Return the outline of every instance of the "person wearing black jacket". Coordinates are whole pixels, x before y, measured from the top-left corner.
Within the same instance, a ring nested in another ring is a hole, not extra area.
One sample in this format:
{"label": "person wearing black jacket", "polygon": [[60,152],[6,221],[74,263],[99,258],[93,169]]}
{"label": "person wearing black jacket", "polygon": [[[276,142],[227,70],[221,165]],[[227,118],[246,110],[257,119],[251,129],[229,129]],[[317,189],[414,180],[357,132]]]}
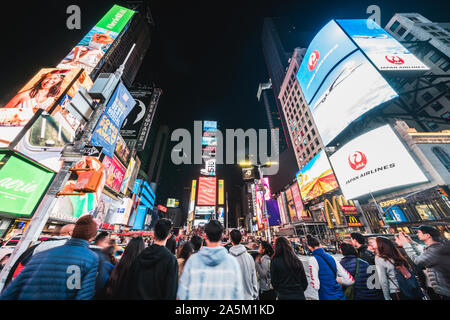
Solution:
{"label": "person wearing black jacket", "polygon": [[295,254],[292,247],[289,242],[285,237],[278,237],[275,242],[275,252],[270,264],[270,271],[271,283],[277,294],[278,300],[305,300],[304,291],[308,288],[308,283],[302,262]]}
{"label": "person wearing black jacket", "polygon": [[170,230],[173,223],[168,219],[159,219],[156,223],[154,229],[155,238],[154,243],[142,251],[142,252],[135,260],[130,269],[130,279],[126,289],[128,298],[135,300],[175,300],[178,288],[178,263],[176,258],[165,245],[170,236]]}
{"label": "person wearing black jacket", "polygon": [[371,252],[368,248],[366,244],[366,240],[362,234],[357,232],[354,232],[350,234],[352,244],[357,251],[358,253],[358,257],[363,260],[369,263],[369,265],[375,265],[375,253]]}

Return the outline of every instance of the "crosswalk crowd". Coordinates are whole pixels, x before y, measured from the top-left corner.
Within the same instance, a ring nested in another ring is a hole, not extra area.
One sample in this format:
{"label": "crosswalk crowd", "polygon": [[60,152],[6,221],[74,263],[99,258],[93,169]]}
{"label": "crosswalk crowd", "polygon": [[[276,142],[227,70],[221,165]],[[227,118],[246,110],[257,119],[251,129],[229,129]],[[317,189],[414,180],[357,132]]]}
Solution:
{"label": "crosswalk crowd", "polygon": [[306,235],[307,256],[299,256],[287,237],[276,237],[272,242],[259,237],[249,238],[236,229],[225,235],[223,225],[217,220],[210,220],[202,229],[177,238],[172,234],[173,226],[170,219],[159,219],[153,229],[152,239],[140,236],[124,239],[126,246],[118,260],[117,255],[117,242],[106,232],[98,232],[97,224],[90,214],[79,218],[76,223],[62,227],[56,235],[29,248],[19,257],[10,271],[0,298],[4,300],[39,299],[90,299],[211,300],[298,300],[312,299],[304,295],[307,290],[315,291],[319,300],[450,300],[450,246],[437,229],[426,225],[418,227],[417,234],[422,244],[415,243],[406,233],[395,234],[395,241],[383,236],[368,238],[359,233],[351,233],[350,240],[338,244],[342,259],[327,252],[317,238],[312,235]]}

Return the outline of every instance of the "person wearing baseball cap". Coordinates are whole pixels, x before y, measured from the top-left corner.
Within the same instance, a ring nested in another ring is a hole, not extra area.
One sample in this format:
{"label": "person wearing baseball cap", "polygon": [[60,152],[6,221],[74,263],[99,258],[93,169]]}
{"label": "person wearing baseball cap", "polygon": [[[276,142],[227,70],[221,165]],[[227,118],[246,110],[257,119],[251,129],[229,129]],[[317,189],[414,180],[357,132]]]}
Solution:
{"label": "person wearing baseball cap", "polygon": [[96,236],[97,230],[97,224],[91,215],[84,215],[78,219],[73,230],[71,239],[67,241],[64,245],[41,252],[34,255],[23,270],[5,289],[0,297],[1,300],[89,300],[93,298],[95,293],[95,283],[98,265],[98,257],[94,252],[89,249],[89,242]]}
{"label": "person wearing baseball cap", "polygon": [[441,234],[439,230],[428,225],[422,225],[416,228],[419,240],[424,242],[425,246],[422,246],[412,240],[409,236],[402,232],[396,237],[396,243],[405,249],[405,251],[411,259],[417,266],[425,268],[427,286],[426,290],[428,295],[431,300],[450,300],[450,278],[449,274],[450,268],[450,256],[443,251],[448,251],[448,243],[441,242]]}

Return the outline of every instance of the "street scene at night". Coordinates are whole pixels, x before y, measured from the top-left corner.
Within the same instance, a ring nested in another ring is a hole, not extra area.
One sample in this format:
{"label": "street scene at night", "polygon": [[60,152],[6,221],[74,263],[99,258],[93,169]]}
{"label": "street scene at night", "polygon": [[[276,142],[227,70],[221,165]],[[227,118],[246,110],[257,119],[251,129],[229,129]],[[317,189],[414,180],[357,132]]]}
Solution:
{"label": "street scene at night", "polygon": [[383,309],[388,300],[428,301],[444,305],[450,298],[450,5],[439,1],[286,1],[192,2],[148,1],[62,1],[34,2],[19,8],[17,3],[6,3],[2,23],[4,49],[1,54],[0,125],[0,305],[27,300],[131,300],[166,300],[168,304],[156,304],[168,317],[177,319],[249,316],[284,318],[285,310],[300,308],[298,304],[282,304],[281,300],[302,300],[306,304],[341,300],[376,301]]}

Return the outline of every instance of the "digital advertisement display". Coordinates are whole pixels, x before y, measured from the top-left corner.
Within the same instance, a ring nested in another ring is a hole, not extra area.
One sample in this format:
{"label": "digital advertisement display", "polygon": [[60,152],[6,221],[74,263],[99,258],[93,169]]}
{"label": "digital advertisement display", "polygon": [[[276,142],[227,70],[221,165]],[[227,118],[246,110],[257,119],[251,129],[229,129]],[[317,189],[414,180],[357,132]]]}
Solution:
{"label": "digital advertisement display", "polygon": [[203,121],[203,131],[208,132],[216,132],[217,130],[217,122],[215,121]]}
{"label": "digital advertisement display", "polygon": [[381,27],[373,19],[338,19],[337,22],[362,50],[375,65],[379,71],[397,71],[404,70],[408,71],[419,70],[429,70],[429,68],[425,65],[399,42]]}
{"label": "digital advertisement display", "polygon": [[224,181],[223,179],[219,179],[218,182],[218,205],[223,205],[224,203]]}
{"label": "digital advertisement display", "polygon": [[281,221],[279,209],[277,202],[277,200],[271,199],[267,201],[266,202],[267,210],[269,217],[269,225],[272,226],[277,226],[281,224]]}
{"label": "digital advertisement display", "polygon": [[202,139],[202,145],[215,146],[217,146],[217,141],[216,136],[203,136]]}
{"label": "digital advertisement display", "polygon": [[133,108],[136,102],[132,97],[125,86],[120,82],[107,104],[106,108],[99,121],[91,137],[91,144],[98,146],[103,146],[103,153],[112,158],[115,150],[116,144],[119,134],[119,130],[128,114]]}
{"label": "digital advertisement display", "polygon": [[130,185],[130,181],[132,173],[134,170],[136,163],[136,162],[133,157],[131,159],[126,170],[121,187],[120,188],[120,193],[125,194],[127,193],[128,187]]}
{"label": "digital advertisement display", "polygon": [[102,162],[104,164],[107,174],[106,185],[117,192],[119,192],[125,175],[125,168],[115,156],[111,158],[105,155],[105,157]]}
{"label": "digital advertisement display", "polygon": [[125,141],[119,133],[119,135],[117,141],[115,150],[115,154],[117,157],[122,163],[126,165],[128,162],[131,155],[130,150],[127,145]]}
{"label": "digital advertisement display", "polygon": [[351,52],[358,49],[333,19],[323,27],[317,34],[311,42],[302,61],[297,74],[297,79],[307,103],[310,104],[311,101],[327,75],[336,64]]}
{"label": "digital advertisement display", "polygon": [[264,177],[263,179],[264,187],[264,199],[267,200],[271,200],[271,193],[269,179],[268,177]]}
{"label": "digital advertisement display", "polygon": [[166,207],[171,208],[178,208],[179,206],[179,200],[174,198],[168,198],[167,200]]}
{"label": "digital advertisement display", "polygon": [[23,217],[27,217],[31,215],[42,196],[46,191],[54,175],[53,172],[33,163],[25,158],[17,154],[7,153],[0,153],[0,163],[2,164],[0,172],[0,212]]}
{"label": "digital advertisement display", "polygon": [[384,210],[386,222],[390,223],[403,222],[408,222],[408,221],[402,209],[398,206],[392,206],[390,208],[386,208],[382,209]]}
{"label": "digital advertisement display", "polygon": [[287,189],[285,192],[287,205],[290,219],[290,221],[294,221],[294,217],[297,215],[293,198],[291,189]]}
{"label": "digital advertisement display", "polygon": [[198,215],[213,215],[215,211],[215,207],[213,206],[196,206],[195,210],[195,214]]}
{"label": "digital advertisement display", "polygon": [[297,174],[297,180],[300,190],[301,198],[305,201],[311,200],[323,194],[338,188],[338,184],[335,177],[325,152],[322,150],[301,169]]}
{"label": "digital advertisement display", "polygon": [[224,224],[225,219],[224,218],[224,209],[223,207],[219,207],[217,213],[217,219],[220,223]]}
{"label": "digital advertisement display", "polygon": [[325,79],[318,91],[315,97],[310,104],[310,108],[324,145],[327,145],[349,125],[367,112],[381,104],[390,100],[398,96],[382,76],[364,56],[360,51],[357,51],[338,64]]}
{"label": "digital advertisement display", "polygon": [[277,197],[277,201],[280,215],[282,225],[287,223],[287,217],[284,203],[283,198],[283,193]]}
{"label": "digital advertisement display", "polygon": [[68,68],[79,67],[85,69],[90,74],[101,60],[112,44],[126,25],[133,15],[135,11],[116,5],[114,5],[106,14],[71,51],[60,63],[57,67],[64,68]]}
{"label": "digital advertisement display", "polygon": [[193,212],[194,211],[196,195],[197,181],[198,180],[192,180],[192,183],[190,197],[189,208],[189,212]]}
{"label": "digital advertisement display", "polygon": [[152,94],[153,90],[130,90],[130,93],[135,100],[136,104],[125,119],[123,124],[120,130],[120,134],[126,139],[137,139],[140,130],[143,124],[146,117],[150,110],[149,106],[151,99]]}
{"label": "digital advertisement display", "polygon": [[298,183],[294,183],[290,188],[292,195],[292,196],[296,210],[298,219],[301,220],[303,216],[305,216],[306,215],[303,204],[301,198]]}
{"label": "digital advertisement display", "polygon": [[216,159],[209,159],[205,160],[205,168],[203,168],[199,171],[202,175],[215,176],[216,174]]}
{"label": "digital advertisement display", "polygon": [[263,191],[257,191],[257,188],[255,188],[256,209],[256,213],[257,221],[258,226],[260,226],[262,222],[263,217],[264,201]]}
{"label": "digital advertisement display", "polygon": [[356,199],[373,193],[409,185],[417,184],[429,181],[424,174],[403,144],[389,125],[385,125],[361,135],[344,145],[330,157],[337,178],[344,196],[347,199]]}
{"label": "digital advertisement display", "polygon": [[198,194],[197,205],[215,206],[216,204],[216,186],[217,182],[215,177],[199,177],[198,181]]}

